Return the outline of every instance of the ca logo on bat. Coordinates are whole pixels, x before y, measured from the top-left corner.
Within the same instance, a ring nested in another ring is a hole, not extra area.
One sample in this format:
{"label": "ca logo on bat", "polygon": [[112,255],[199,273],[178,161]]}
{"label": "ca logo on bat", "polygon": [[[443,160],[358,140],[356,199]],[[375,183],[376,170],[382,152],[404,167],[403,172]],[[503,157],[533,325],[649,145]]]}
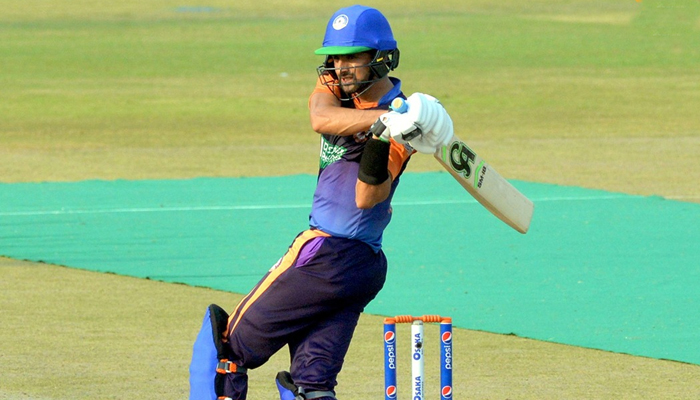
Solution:
{"label": "ca logo on bat", "polygon": [[449,163],[452,168],[467,179],[471,178],[472,172],[472,168],[476,159],[476,155],[467,145],[462,142],[457,141],[452,144],[449,150]]}

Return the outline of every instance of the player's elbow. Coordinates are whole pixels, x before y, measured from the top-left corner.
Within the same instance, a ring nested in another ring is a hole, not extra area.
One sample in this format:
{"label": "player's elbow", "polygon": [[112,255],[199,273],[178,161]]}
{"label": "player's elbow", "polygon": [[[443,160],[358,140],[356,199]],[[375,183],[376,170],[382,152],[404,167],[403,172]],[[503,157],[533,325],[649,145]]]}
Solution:
{"label": "player's elbow", "polygon": [[310,118],[311,126],[313,130],[314,131],[318,133],[324,133],[327,129],[327,119],[317,114],[311,113]]}
{"label": "player's elbow", "polygon": [[355,201],[356,203],[357,208],[362,209],[369,209],[375,206],[375,205],[379,203],[371,199],[364,197],[356,197]]}
{"label": "player's elbow", "polygon": [[356,206],[360,209],[369,209],[382,202],[388,198],[390,190],[391,179],[389,177],[384,183],[377,185],[373,185],[363,182],[358,179],[356,186],[355,200]]}
{"label": "player's elbow", "polygon": [[334,116],[337,117],[337,110],[340,109],[341,103],[332,93],[316,93],[311,96],[309,103],[310,119],[312,129],[318,133],[334,133],[328,130],[331,128],[332,120]]}
{"label": "player's elbow", "polygon": [[311,126],[314,131],[318,133],[334,133],[332,127],[332,123],[333,119],[329,110],[331,110],[331,106],[327,106],[315,104],[310,108],[310,114],[309,112]]}
{"label": "player's elbow", "polygon": [[378,203],[375,195],[372,189],[368,189],[372,186],[359,182],[356,187],[355,199],[355,203],[358,209],[369,209],[373,207]]}

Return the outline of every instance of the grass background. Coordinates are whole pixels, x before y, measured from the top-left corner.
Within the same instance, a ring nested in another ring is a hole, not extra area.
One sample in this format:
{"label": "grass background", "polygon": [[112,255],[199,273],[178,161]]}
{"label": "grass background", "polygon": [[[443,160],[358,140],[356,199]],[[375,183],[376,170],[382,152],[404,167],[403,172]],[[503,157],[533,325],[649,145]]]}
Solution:
{"label": "grass background", "polygon": [[[0,21],[0,179],[4,182],[69,181],[89,179],[173,179],[206,176],[236,177],[316,173],[318,137],[310,130],[306,105],[320,59],[315,54],[328,18],[342,3],[327,1],[130,1],[4,0]],[[627,0],[443,1],[438,4],[407,0],[364,3],[380,8],[390,20],[403,54],[396,75],[404,81],[404,92],[424,91],[440,98],[452,116],[460,136],[509,178],[578,186],[700,202],[698,155],[700,151],[700,35],[700,2],[693,0]],[[213,301],[231,309],[240,295],[0,258],[0,398],[25,399],[135,398],[157,396],[184,398],[191,346],[205,307]],[[459,398],[507,399],[592,398],[699,398],[700,367],[459,329],[456,333],[456,391]],[[340,398],[378,398],[381,394],[381,317],[364,315],[338,386]],[[250,377],[256,398],[275,398],[272,376],[287,363],[284,353]],[[410,171],[440,170],[429,157],[414,157]]]}

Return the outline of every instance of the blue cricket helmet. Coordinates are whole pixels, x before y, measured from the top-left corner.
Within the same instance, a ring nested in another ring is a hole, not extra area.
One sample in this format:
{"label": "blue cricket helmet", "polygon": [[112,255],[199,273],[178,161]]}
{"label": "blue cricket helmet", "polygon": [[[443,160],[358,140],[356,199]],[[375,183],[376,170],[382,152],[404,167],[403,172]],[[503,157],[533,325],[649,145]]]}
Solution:
{"label": "blue cricket helmet", "polygon": [[390,26],[383,14],[376,9],[360,5],[354,5],[339,10],[332,16],[327,25],[323,46],[314,52],[319,55],[337,55],[357,53],[372,50],[393,50],[397,48],[397,44]]}
{"label": "blue cricket helmet", "polygon": [[330,19],[327,25],[322,48],[316,49],[315,54],[326,56],[324,64],[318,67],[317,71],[324,84],[331,87],[340,85],[336,82],[337,72],[331,56],[344,55],[374,51],[373,60],[367,65],[372,73],[371,79],[362,83],[360,91],[340,99],[345,100],[359,96],[375,83],[383,78],[398,66],[400,54],[389,23],[383,14],[379,10],[359,4],[337,10]]}

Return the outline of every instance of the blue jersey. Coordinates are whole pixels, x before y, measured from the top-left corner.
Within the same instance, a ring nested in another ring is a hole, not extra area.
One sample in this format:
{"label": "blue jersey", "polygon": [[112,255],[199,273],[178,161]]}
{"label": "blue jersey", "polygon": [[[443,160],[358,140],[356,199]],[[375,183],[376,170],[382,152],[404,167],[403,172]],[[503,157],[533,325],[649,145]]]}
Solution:
{"label": "blue jersey", "polygon": [[[310,216],[310,226],[333,236],[360,240],[370,245],[377,252],[381,247],[383,231],[390,221],[392,212],[390,203],[399,181],[399,176],[403,171],[413,150],[408,146],[391,141],[390,156],[388,168],[394,178],[389,198],[369,209],[359,209],[355,202],[355,189],[362,153],[369,136],[369,132],[361,132],[350,136],[342,136],[326,134],[321,134],[321,147],[319,173]],[[400,80],[391,78],[395,87],[377,103],[371,104],[361,103],[357,101],[342,105],[350,107],[368,109],[387,109],[392,100],[397,97],[403,97]]]}

